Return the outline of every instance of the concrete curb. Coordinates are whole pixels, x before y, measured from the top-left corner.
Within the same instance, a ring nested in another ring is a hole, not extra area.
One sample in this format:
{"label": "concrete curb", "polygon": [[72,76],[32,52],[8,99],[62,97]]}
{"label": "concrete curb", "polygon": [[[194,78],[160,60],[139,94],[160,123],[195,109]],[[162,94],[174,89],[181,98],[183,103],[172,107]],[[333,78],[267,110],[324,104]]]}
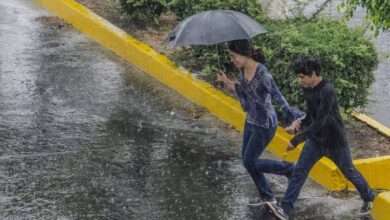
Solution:
{"label": "concrete curb", "polygon": [[386,193],[382,193],[377,196],[373,204],[372,214],[375,219],[382,220],[386,220],[390,218],[390,192],[384,192]]}
{"label": "concrete curb", "polygon": [[[369,183],[370,186],[375,189],[384,189],[389,190],[390,188],[390,171],[389,173],[390,167],[390,156],[382,156],[382,157],[362,159],[356,160],[353,161],[357,169],[362,173]],[[347,188],[349,189],[354,188],[350,182],[348,182]]]}
{"label": "concrete curb", "polygon": [[[245,115],[240,106],[239,102],[217,90],[208,84],[193,77],[190,73],[180,70],[166,57],[160,54],[144,43],[140,42],[83,6],[73,0],[34,0],[39,4],[74,26],[75,28],[136,66],[157,79],[166,85],[197,104],[204,107],[222,120],[232,125],[241,132],[243,129],[244,119]],[[348,188],[347,182],[335,165],[325,158],[318,162],[310,173],[310,177],[322,185],[331,190],[339,191]],[[285,159],[291,161],[296,161],[301,151],[301,146],[290,152],[284,157],[286,145],[291,136],[285,132],[279,127],[278,131],[268,150]],[[378,199],[379,207],[386,206],[389,210],[390,206]],[[362,163],[359,169],[362,169],[366,163]],[[367,175],[365,171],[363,174]]]}
{"label": "concrete curb", "polygon": [[379,132],[387,137],[390,137],[390,128],[387,127],[383,125],[375,120],[364,114],[354,110],[354,111],[351,112],[351,115],[360,121],[375,129]]}

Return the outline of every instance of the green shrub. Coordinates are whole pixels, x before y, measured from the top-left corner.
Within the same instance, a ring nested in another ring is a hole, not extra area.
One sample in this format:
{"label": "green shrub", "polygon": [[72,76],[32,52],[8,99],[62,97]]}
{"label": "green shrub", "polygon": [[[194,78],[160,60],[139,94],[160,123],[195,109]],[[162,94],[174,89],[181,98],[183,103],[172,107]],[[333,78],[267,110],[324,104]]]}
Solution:
{"label": "green shrub", "polygon": [[257,0],[169,0],[166,5],[170,12],[176,15],[179,21],[187,17],[200,12],[207,10],[226,9],[239,11],[248,15],[254,18],[259,19],[264,18],[264,15],[262,18],[261,8]]}
{"label": "green shrub", "polygon": [[292,62],[301,54],[309,54],[313,55],[319,59],[322,65],[322,69],[321,74],[334,83],[337,92],[340,105],[345,109],[356,107],[364,107],[367,103],[367,97],[369,93],[369,88],[374,80],[373,72],[378,62],[377,54],[371,42],[363,36],[363,31],[349,29],[344,23],[332,20],[309,20],[300,18],[295,20],[286,21],[272,22],[266,25],[269,31],[267,35],[262,35],[255,40],[255,44],[261,47],[265,52],[268,60],[267,65],[286,98],[293,104],[298,106],[302,106],[302,99],[298,84],[296,82],[296,77],[292,69]]}
{"label": "green shrub", "polygon": [[162,13],[166,10],[165,4],[166,4],[165,0],[120,0],[120,3],[121,7],[126,14],[138,21],[142,21],[146,23],[154,22],[157,23],[159,22],[159,18]]}
{"label": "green shrub", "polygon": [[175,15],[179,21],[189,16],[200,12],[205,10],[222,9],[227,9],[240,11],[253,17],[258,19],[265,18],[262,14],[260,5],[258,4],[256,0],[120,0],[120,4],[125,13],[133,18],[143,21],[147,23],[154,20],[157,24],[161,14],[168,11]]}

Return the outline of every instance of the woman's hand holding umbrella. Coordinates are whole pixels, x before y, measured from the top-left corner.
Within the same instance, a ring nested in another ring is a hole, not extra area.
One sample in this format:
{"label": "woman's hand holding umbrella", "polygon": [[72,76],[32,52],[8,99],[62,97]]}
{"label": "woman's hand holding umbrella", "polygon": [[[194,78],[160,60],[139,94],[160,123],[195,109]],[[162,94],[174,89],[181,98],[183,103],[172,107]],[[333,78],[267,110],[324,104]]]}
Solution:
{"label": "woman's hand holding umbrella", "polygon": [[219,70],[217,76],[217,81],[224,83],[227,87],[233,90],[235,90],[235,82],[229,79],[226,75],[222,70]]}

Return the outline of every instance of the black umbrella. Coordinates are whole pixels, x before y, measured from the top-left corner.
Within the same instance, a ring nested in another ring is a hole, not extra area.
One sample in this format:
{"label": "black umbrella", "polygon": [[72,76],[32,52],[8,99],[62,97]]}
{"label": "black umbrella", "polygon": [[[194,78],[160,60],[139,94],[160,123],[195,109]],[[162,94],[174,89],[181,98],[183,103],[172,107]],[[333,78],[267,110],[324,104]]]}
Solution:
{"label": "black umbrella", "polygon": [[250,17],[238,11],[226,10],[209,10],[194,15],[187,18],[178,24],[169,34],[163,44],[170,44],[174,46],[199,45],[211,45],[234,40],[243,39],[250,39],[259,34],[265,33],[267,32],[265,28]]}
{"label": "black umbrella", "polygon": [[[196,45],[211,45],[234,40],[245,39],[250,39],[259,34],[266,33],[267,31],[264,27],[248,16],[240,12],[231,10],[209,10],[191,16],[185,19],[181,22],[169,33],[168,37],[164,40],[163,44],[170,44],[175,47],[177,46]],[[220,69],[220,64],[218,51],[218,47],[217,45],[218,65]]]}

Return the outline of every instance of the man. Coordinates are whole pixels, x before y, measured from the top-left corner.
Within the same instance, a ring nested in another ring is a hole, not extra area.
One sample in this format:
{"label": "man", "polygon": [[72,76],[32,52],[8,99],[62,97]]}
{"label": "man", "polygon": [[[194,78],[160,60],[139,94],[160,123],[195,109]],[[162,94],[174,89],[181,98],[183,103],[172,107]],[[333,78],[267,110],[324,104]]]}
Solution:
{"label": "man", "polygon": [[289,181],[287,190],[281,202],[280,206],[269,203],[265,203],[264,207],[278,219],[287,219],[293,210],[294,204],[309,173],[316,162],[325,156],[332,160],[338,167],[347,179],[352,182],[364,201],[363,205],[358,215],[362,216],[370,213],[375,196],[375,192],[370,188],[367,182],[357,169],[353,165],[346,135],[344,124],[340,114],[336,96],[336,92],[332,84],[320,75],[320,63],[314,58],[310,56],[302,56],[297,59],[294,64],[294,71],[298,78],[299,83],[302,87],[307,107],[307,117],[301,121],[299,119],[293,122],[292,125],[285,129],[288,133],[297,134],[289,142],[287,149],[292,150],[300,143],[306,140],[305,144]]}

